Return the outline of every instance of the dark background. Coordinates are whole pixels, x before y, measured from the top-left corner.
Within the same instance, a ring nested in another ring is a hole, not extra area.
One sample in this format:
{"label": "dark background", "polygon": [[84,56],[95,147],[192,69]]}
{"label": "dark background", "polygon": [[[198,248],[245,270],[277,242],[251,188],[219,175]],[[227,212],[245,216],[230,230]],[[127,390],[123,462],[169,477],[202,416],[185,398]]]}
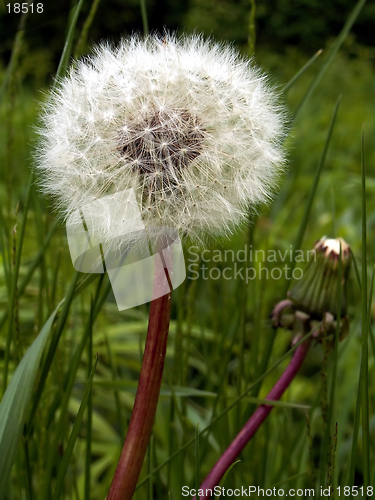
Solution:
{"label": "dark background", "polygon": [[[256,5],[256,45],[282,54],[292,45],[309,55],[324,47],[340,30],[355,4],[352,0],[260,0]],[[215,37],[232,41],[246,52],[251,0],[149,0],[146,2],[150,30],[162,31],[164,28],[189,32],[196,30]],[[59,59],[65,38],[69,15],[69,9],[57,5],[63,5],[60,0],[54,7],[65,13],[41,26],[33,27],[36,15],[26,21],[25,42],[24,51],[28,59],[23,61],[23,73],[25,78],[37,78],[38,84],[47,83],[38,80],[45,78],[45,74],[53,74]],[[139,0],[101,0],[93,23],[90,29],[86,50],[93,43],[103,39],[116,40],[122,35],[143,31]],[[348,53],[355,58],[359,46],[375,47],[375,40],[373,27],[375,22],[375,3],[369,2],[363,9],[352,30],[347,45]],[[9,18],[4,7],[7,0],[3,0],[0,13],[0,62],[4,67],[9,59],[15,32],[15,25]],[[92,2],[85,2],[78,21],[78,28],[82,26]],[[76,4],[78,0],[73,0],[72,5]]]}

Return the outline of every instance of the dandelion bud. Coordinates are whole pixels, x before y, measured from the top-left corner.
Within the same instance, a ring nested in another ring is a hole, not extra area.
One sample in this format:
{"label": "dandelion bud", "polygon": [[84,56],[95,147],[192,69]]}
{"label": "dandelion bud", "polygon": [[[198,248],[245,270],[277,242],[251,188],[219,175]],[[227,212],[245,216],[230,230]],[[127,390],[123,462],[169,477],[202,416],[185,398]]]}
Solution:
{"label": "dandelion bud", "polygon": [[[342,238],[330,239],[323,237],[314,245],[313,259],[311,258],[302,278],[296,283],[288,293],[288,299],[283,300],[276,305],[272,313],[272,319],[274,327],[283,327],[291,330],[296,340],[311,330],[315,329],[314,337],[319,340],[330,335],[326,346],[332,347],[334,336],[337,330],[337,322],[339,322],[339,332],[341,340],[348,332],[349,325],[346,310],[347,281],[351,263],[350,247]],[[338,318],[338,302],[340,296],[340,314]]]}
{"label": "dandelion bud", "polygon": [[[340,316],[346,315],[346,285],[351,262],[350,247],[342,238],[330,239],[323,237],[314,246],[314,255],[310,261],[302,279],[297,282],[292,288],[288,294],[289,299],[293,301],[294,305],[299,309],[306,312],[312,316],[318,318],[322,317],[324,313],[330,313],[335,317],[337,316],[339,291],[341,287],[342,291],[341,296],[341,309]],[[341,271],[340,268],[340,247],[341,249]]]}

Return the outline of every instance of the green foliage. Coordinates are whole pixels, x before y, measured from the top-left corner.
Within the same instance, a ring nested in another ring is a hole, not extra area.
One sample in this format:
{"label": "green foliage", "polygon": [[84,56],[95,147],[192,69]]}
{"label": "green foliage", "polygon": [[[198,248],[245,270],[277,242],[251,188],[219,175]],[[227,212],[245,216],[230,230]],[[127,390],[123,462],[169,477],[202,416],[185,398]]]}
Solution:
{"label": "green foliage", "polygon": [[[337,35],[354,6],[351,0],[331,0],[325,3],[318,0],[264,0],[256,2],[257,24],[257,40],[260,45],[266,45],[276,51],[284,52],[287,47],[294,46],[310,53],[324,47],[328,39]],[[242,45],[246,45],[249,34],[250,16],[250,0],[191,0],[189,9],[183,19],[183,25],[188,29],[197,29],[213,36],[230,40],[234,40]],[[369,3],[360,15],[353,30],[353,39],[363,45],[374,46],[373,31],[373,26],[375,19],[375,7]]]}
{"label": "green foliage", "polygon": [[16,456],[17,449],[22,432],[22,429],[26,419],[26,413],[30,401],[34,383],[41,357],[59,306],[58,306],[49,318],[37,338],[30,347],[15,371],[11,381],[1,401],[0,408],[0,468],[1,472],[0,477],[0,498],[4,498],[4,496],[12,467]]}

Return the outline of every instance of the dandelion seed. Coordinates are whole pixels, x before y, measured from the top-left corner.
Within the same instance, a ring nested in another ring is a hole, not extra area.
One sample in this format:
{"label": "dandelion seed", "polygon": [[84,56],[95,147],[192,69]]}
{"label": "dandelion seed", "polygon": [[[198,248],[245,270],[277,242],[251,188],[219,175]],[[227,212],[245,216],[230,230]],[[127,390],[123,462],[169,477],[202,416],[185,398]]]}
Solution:
{"label": "dandelion seed", "polygon": [[[201,243],[208,237],[226,235],[247,218],[248,207],[266,201],[271,195],[284,161],[281,143],[285,133],[285,116],[265,78],[253,64],[243,59],[230,47],[216,44],[196,35],[179,38],[169,35],[164,38],[151,36],[144,39],[133,37],[123,40],[115,49],[104,43],[95,48],[94,55],[79,62],[61,82],[44,107],[36,165],[43,191],[53,196],[66,219],[80,207],[113,193],[133,189],[145,226],[162,225],[178,230],[181,236],[189,236],[195,243]],[[105,243],[113,238],[113,229],[96,213],[91,213],[99,240]],[[123,219],[122,207],[118,205],[118,221]]]}

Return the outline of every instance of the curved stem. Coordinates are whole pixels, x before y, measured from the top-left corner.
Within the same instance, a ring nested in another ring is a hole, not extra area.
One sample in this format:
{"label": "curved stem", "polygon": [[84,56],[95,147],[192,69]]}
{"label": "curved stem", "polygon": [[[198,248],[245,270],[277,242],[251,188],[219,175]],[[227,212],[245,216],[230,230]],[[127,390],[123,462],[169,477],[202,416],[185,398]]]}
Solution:
{"label": "curved stem", "polygon": [[[255,433],[271,411],[273,406],[264,404],[259,406],[233,441],[215,464],[213,468],[200,487],[204,494],[199,496],[200,500],[212,497],[209,491],[206,496],[206,490],[213,490],[216,485],[218,485],[222,477]],[[296,350],[291,361],[275,385],[265,399],[274,400],[279,400],[297,373],[305,358],[311,343],[311,338],[307,338]],[[193,500],[197,500],[195,496]]]}
{"label": "curved stem", "polygon": [[[133,410],[126,438],[116,471],[106,500],[130,500],[133,495],[142,466],[144,458],[150,438],[159,396],[167,346],[171,304],[171,292],[154,299],[151,303],[147,336],[139,382]],[[166,279],[170,283],[168,271],[163,265],[156,265],[154,284],[154,296],[158,297],[158,291],[165,292],[166,286]]]}

